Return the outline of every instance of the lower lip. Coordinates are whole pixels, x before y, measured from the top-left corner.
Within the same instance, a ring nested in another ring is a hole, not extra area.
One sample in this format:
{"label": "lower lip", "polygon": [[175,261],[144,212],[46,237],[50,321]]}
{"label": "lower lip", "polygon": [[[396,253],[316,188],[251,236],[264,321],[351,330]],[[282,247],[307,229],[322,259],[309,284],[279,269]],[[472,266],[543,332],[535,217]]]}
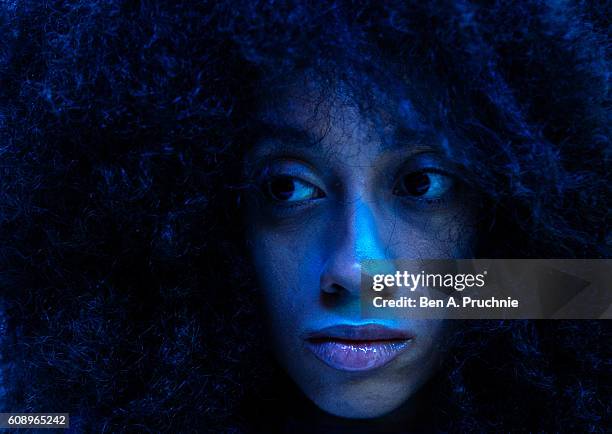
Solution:
{"label": "lower lip", "polygon": [[366,341],[332,340],[309,340],[307,343],[308,348],[313,352],[315,356],[328,365],[336,369],[346,371],[366,371],[375,369],[385,365],[394,359],[408,347],[410,340]]}

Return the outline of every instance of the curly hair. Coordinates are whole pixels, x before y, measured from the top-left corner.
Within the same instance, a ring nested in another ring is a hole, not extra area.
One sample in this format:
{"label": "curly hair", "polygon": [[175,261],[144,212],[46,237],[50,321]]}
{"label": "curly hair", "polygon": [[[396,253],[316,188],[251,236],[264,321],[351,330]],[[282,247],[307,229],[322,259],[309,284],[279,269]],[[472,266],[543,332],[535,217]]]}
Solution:
{"label": "curly hair", "polygon": [[[283,398],[261,385],[272,384],[276,369],[263,352],[256,287],[243,242],[239,203],[242,181],[238,163],[257,132],[251,114],[258,94],[288,75],[306,69],[393,85],[393,77],[419,85],[419,93],[428,96],[421,109],[458,143],[454,157],[470,175],[466,182],[483,196],[488,241],[478,253],[492,257],[609,258],[610,54],[610,2],[494,1],[379,2],[333,1],[138,1],[131,0],[25,1],[4,2],[0,7],[0,172],[0,238],[2,301],[3,407],[11,411],[70,411],[72,430],[101,432],[162,431],[252,431],[244,409],[262,396],[273,406]],[[602,321],[477,321],[466,323],[441,373],[431,383],[437,390],[433,429],[457,431],[530,430],[605,431],[610,428],[610,324]]]}

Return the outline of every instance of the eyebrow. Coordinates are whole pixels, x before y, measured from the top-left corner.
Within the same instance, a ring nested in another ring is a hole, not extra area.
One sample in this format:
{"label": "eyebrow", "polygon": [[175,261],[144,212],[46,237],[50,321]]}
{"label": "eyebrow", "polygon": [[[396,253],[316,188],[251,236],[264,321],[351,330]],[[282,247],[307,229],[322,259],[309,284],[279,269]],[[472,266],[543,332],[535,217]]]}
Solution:
{"label": "eyebrow", "polygon": [[440,151],[443,149],[440,145],[441,140],[440,135],[430,128],[424,127],[421,129],[414,129],[405,127],[400,125],[393,133],[389,143],[383,143],[383,150],[394,150],[412,146],[418,146],[429,147]]}
{"label": "eyebrow", "polygon": [[[447,151],[439,134],[432,128],[419,122],[418,128],[399,124],[390,135],[384,135],[382,139],[382,152],[396,152],[407,149],[412,149],[418,153],[424,149],[425,151],[438,152],[445,155]],[[262,119],[257,119],[257,132],[256,143],[268,139],[274,139],[298,149],[307,149],[318,144],[323,140],[325,136],[316,137],[308,131],[285,123],[278,123]]]}
{"label": "eyebrow", "polygon": [[310,133],[304,130],[285,124],[275,124],[263,121],[259,121],[257,131],[258,131],[257,138],[257,142],[267,138],[273,138],[299,146],[305,146],[313,145],[321,141],[322,139],[317,139]]}

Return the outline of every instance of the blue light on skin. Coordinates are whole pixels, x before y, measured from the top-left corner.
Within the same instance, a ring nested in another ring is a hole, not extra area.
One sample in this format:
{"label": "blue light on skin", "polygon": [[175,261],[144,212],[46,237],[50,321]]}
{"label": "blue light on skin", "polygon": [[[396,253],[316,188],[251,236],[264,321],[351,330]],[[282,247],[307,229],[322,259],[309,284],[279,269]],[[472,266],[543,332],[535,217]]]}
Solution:
{"label": "blue light on skin", "polygon": [[[373,106],[366,110],[360,108],[342,83],[324,91],[318,80],[305,76],[283,89],[284,93],[262,101],[261,120],[270,125],[271,133],[258,143],[246,159],[245,170],[255,187],[246,197],[247,237],[264,300],[269,327],[278,359],[298,386],[318,407],[331,414],[348,418],[376,418],[388,414],[409,400],[434,372],[443,356],[450,324],[444,321],[399,319],[387,320],[361,318],[359,301],[361,261],[369,259],[420,258],[469,258],[475,241],[475,213],[469,201],[462,196],[454,169],[444,154],[442,132],[427,129],[407,101],[376,90]],[[365,323],[376,323],[405,331],[413,336],[408,349],[380,368],[361,372],[346,372],[325,364],[307,348],[304,338],[310,331],[339,324],[359,325]]]}

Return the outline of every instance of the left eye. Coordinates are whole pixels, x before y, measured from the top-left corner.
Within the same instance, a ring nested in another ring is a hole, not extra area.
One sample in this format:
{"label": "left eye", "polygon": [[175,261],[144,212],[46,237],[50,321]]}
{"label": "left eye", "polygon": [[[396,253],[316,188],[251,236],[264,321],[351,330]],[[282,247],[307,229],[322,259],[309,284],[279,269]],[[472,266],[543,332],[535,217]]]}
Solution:
{"label": "left eye", "polygon": [[295,177],[282,175],[280,176],[275,176],[266,181],[264,188],[265,194],[270,198],[276,201],[283,202],[295,202],[308,200],[318,198],[324,196],[323,192],[317,187],[308,182],[302,180]]}
{"label": "left eye", "polygon": [[433,200],[437,199],[441,197],[452,188],[454,181],[451,177],[440,173],[429,171],[419,171],[406,174],[401,177],[396,184],[393,190],[393,194],[400,196],[411,196],[418,199]]}

